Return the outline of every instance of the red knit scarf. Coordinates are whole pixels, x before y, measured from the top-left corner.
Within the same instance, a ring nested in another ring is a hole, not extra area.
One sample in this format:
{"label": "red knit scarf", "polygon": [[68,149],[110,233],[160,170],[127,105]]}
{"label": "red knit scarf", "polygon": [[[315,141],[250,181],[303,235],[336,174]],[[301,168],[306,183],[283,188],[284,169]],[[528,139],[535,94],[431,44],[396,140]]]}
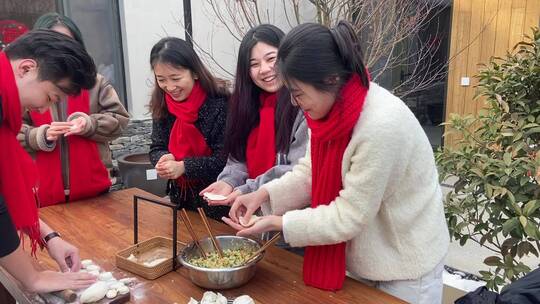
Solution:
{"label": "red knit scarf", "polygon": [[246,152],[246,164],[250,178],[255,178],[264,173],[275,165],[276,152],[275,143],[275,117],[274,119],[277,98],[277,94],[272,92],[272,94],[264,92],[260,94],[260,108],[259,112],[260,120],[259,125],[251,131],[247,141]]}
{"label": "red knit scarf", "polygon": [[0,55],[0,92],[3,116],[0,126],[0,143],[2,154],[0,158],[0,193],[4,198],[11,217],[18,231],[26,233],[30,237],[32,246],[32,254],[35,254],[38,244],[41,244],[38,211],[36,205],[35,191],[37,179],[36,169],[32,159],[28,153],[22,148],[16,137],[22,125],[21,101],[20,103],[18,90],[10,62],[3,51]]}
{"label": "red knit scarf", "polygon": [[[343,189],[342,180],[342,161],[345,150],[350,141],[355,126],[360,116],[368,89],[362,85],[359,76],[354,74],[343,88],[327,117],[321,120],[314,120],[306,115],[308,125],[311,130],[312,187],[312,200],[311,207],[315,208],[320,205],[329,205],[339,195],[339,191]],[[308,246],[305,251],[303,271],[304,281],[306,285],[332,291],[341,289],[345,278],[346,260],[345,254],[346,242],[337,244],[320,246]]]}
{"label": "red knit scarf", "polygon": [[[111,185],[109,174],[101,159],[97,143],[93,140],[77,135],[71,135],[65,138],[68,148],[69,166],[68,170],[69,174],[69,200],[72,201],[96,196],[107,191]],[[39,197],[40,207],[44,207],[65,202],[66,198],[64,190],[64,184],[63,180],[61,150],[60,145],[57,144],[54,150],[49,152],[43,151],[38,151],[36,155],[36,161],[39,171],[40,181],[40,185],[38,193]],[[90,115],[90,103],[89,92],[83,89],[80,94],[76,96],[69,96],[67,102],[67,115],[77,112],[82,112]],[[34,111],[30,113],[32,120],[34,126],[38,127],[44,124],[49,124],[53,121],[50,110],[43,113],[39,113]]]}
{"label": "red knit scarf", "polygon": [[[208,146],[204,137],[200,131],[195,125],[198,118],[199,110],[206,99],[206,94],[198,81],[196,81],[190,94],[185,101],[177,102],[169,94],[165,94],[165,99],[168,110],[176,118],[170,134],[168,149],[174,156],[176,161],[180,161],[187,157],[193,157],[208,156],[212,154],[211,150]],[[197,181],[181,176],[177,180],[181,193],[185,196],[188,190],[193,190],[193,186]]]}

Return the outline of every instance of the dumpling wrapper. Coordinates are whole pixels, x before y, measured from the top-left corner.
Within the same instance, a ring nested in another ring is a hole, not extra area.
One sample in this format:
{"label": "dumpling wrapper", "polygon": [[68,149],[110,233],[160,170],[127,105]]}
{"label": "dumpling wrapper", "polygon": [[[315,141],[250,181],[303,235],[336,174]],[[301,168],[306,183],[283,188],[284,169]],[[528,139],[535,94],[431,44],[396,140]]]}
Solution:
{"label": "dumpling wrapper", "polygon": [[220,201],[228,199],[226,198],[228,197],[219,194],[209,193],[211,192],[206,192],[202,195],[207,199],[213,201]]}
{"label": "dumpling wrapper", "polygon": [[259,219],[261,218],[256,215],[252,215],[249,221],[249,222],[246,223],[244,219],[244,217],[239,217],[239,223],[244,227],[250,227],[254,225]]}
{"label": "dumpling wrapper", "polygon": [[158,265],[166,261],[168,259],[166,258],[159,258],[154,260],[145,262],[142,264],[146,267],[153,267]]}

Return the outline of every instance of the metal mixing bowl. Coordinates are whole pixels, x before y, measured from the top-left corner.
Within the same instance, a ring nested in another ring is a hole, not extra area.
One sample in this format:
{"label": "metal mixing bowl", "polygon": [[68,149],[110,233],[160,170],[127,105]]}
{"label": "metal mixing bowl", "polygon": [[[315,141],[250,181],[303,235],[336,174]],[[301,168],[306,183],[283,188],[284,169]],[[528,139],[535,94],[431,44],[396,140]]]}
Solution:
{"label": "metal mixing bowl", "polygon": [[[254,276],[256,269],[256,264],[263,258],[264,252],[248,264],[242,266],[231,268],[205,268],[196,266],[189,263],[190,259],[200,257],[200,252],[192,241],[182,251],[178,257],[179,262],[188,269],[190,278],[193,283],[204,288],[213,290],[228,289],[238,287],[245,284]],[[215,236],[223,250],[229,249],[233,250],[243,248],[255,251],[260,248],[260,244],[254,240],[247,238],[235,236]],[[215,251],[210,238],[206,238],[199,241],[205,252],[209,253]]]}

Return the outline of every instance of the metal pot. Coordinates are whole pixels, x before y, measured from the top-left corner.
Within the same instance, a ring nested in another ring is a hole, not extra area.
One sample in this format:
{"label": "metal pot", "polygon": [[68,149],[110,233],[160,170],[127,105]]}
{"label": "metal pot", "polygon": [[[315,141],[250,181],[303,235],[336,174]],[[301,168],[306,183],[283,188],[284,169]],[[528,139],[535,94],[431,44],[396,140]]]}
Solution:
{"label": "metal pot", "polygon": [[[193,242],[185,247],[178,257],[179,262],[188,270],[191,281],[195,284],[206,289],[214,290],[218,290],[234,288],[244,285],[255,275],[256,265],[264,256],[264,252],[251,262],[242,266],[231,268],[218,268],[214,269],[199,267],[189,263],[190,259],[200,257],[200,253]],[[216,238],[221,246],[222,250],[245,248],[254,251],[260,248],[260,244],[254,240],[247,238],[235,236],[217,236]],[[212,252],[216,249],[214,249],[210,238],[206,238],[199,241],[205,252]]]}

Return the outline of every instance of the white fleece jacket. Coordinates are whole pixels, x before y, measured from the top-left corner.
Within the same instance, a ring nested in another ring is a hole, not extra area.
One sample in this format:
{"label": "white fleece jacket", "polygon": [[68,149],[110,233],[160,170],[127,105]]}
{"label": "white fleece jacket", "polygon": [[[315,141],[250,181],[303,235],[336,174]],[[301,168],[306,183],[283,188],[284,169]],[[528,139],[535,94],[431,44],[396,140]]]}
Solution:
{"label": "white fleece jacket", "polygon": [[294,246],[322,245],[347,242],[347,269],[353,276],[378,281],[417,279],[432,270],[446,255],[449,243],[449,234],[444,215],[442,197],[432,148],[420,124],[408,107],[399,98],[372,82],[359,120],[354,128],[352,138],[345,151],[342,163],[342,174],[343,188],[336,199],[327,206],[301,209],[311,204],[311,165],[309,143],[306,155],[288,174],[263,186],[270,193],[270,202],[262,206],[263,212],[283,215],[283,231],[286,242]]}

